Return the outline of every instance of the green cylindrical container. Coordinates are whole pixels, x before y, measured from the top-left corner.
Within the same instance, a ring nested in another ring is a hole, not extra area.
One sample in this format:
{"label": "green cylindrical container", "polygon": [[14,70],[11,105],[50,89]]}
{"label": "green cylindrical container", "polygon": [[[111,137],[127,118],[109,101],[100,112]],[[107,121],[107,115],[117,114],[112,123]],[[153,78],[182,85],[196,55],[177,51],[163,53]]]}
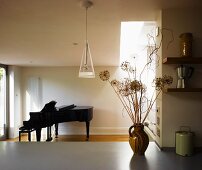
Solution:
{"label": "green cylindrical container", "polygon": [[193,141],[194,133],[190,131],[177,131],[176,134],[176,142],[175,140],[176,146],[176,153],[182,156],[191,156],[193,153]]}

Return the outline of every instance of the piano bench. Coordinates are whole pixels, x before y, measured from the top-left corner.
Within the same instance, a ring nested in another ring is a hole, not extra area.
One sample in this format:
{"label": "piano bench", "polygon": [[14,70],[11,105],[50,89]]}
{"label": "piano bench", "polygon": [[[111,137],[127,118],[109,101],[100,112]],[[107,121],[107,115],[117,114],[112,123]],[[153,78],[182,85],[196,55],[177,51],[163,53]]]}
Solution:
{"label": "piano bench", "polygon": [[27,133],[28,135],[28,139],[30,143],[31,140],[31,132],[35,131],[35,129],[33,128],[28,129],[30,128],[26,128],[23,126],[19,128],[19,141],[21,141],[21,134],[23,133]]}

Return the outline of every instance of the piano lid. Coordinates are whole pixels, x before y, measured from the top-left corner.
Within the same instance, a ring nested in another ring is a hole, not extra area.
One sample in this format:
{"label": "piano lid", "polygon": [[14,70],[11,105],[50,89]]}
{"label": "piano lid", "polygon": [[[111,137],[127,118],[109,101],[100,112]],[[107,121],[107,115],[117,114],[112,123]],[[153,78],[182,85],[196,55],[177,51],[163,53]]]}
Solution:
{"label": "piano lid", "polygon": [[64,105],[57,107],[56,106],[57,111],[63,111],[71,109],[77,106],[73,104],[71,105]]}

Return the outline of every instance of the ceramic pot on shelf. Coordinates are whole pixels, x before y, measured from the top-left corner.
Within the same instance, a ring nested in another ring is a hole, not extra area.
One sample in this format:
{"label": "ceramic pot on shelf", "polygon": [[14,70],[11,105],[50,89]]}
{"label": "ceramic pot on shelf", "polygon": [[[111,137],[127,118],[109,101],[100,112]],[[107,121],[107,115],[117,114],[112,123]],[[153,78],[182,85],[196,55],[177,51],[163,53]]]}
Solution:
{"label": "ceramic pot on shelf", "polygon": [[180,38],[180,56],[183,57],[192,57],[192,42],[193,38],[192,33],[185,33],[181,34],[179,38]]}

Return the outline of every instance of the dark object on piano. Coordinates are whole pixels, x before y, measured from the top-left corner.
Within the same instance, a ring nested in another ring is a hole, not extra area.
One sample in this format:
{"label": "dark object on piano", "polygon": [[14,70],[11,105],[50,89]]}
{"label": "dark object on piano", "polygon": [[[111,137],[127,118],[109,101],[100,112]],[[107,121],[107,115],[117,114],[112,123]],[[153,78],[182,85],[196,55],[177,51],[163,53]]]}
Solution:
{"label": "dark object on piano", "polygon": [[82,122],[86,122],[86,126],[87,140],[89,139],[89,133],[90,121],[92,120],[93,116],[93,107],[91,106],[78,106],[72,105],[64,106],[56,108],[55,106],[56,102],[54,101],[50,101],[52,102],[47,103],[44,107],[40,112],[30,112],[30,119],[27,121],[23,121],[24,128],[28,129],[32,128],[36,129],[37,142],[38,141],[40,141],[41,135],[41,129],[47,127],[47,141],[51,141],[52,140],[51,133],[51,126],[55,124],[55,132],[56,138],[58,135],[58,124],[63,122],[78,121]]}
{"label": "dark object on piano", "polygon": [[48,112],[51,112],[56,111],[56,107],[55,106],[57,102],[55,101],[50,101],[49,103],[45,104],[44,108],[40,111],[43,113]]}

